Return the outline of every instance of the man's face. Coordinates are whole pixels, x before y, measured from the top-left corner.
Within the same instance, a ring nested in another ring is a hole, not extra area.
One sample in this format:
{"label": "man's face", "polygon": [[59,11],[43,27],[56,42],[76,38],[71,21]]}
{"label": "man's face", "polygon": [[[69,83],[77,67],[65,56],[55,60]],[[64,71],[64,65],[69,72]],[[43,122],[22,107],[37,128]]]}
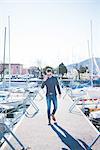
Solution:
{"label": "man's face", "polygon": [[47,72],[46,71],[46,75],[49,77],[53,77],[51,76],[53,75],[51,71]]}

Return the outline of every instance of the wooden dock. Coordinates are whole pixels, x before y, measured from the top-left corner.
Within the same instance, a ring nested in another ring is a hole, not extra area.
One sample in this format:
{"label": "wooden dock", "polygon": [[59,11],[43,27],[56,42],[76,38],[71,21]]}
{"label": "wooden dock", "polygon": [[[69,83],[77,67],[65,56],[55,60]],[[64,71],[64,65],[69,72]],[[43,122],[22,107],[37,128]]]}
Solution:
{"label": "wooden dock", "polygon": [[[51,126],[48,126],[48,124],[46,112],[46,100],[44,95],[42,91],[41,91],[44,98],[40,101],[38,95],[35,100],[35,101],[39,109],[39,111],[37,115],[32,118],[27,118],[25,115],[20,121],[15,128],[13,132],[14,132],[23,144],[31,150],[84,150],[89,148],[89,143],[90,145],[99,133],[95,127],[88,120],[78,107],[75,107],[74,111],[71,113],[69,111],[69,107],[72,105],[73,101],[67,96],[63,99],[58,100],[58,110],[56,115],[57,121],[56,125],[55,123],[54,125],[53,121]],[[98,141],[93,145],[92,149],[95,150],[99,150],[100,148],[100,139],[98,139]],[[16,143],[10,136],[8,140],[12,143],[16,150],[20,150],[20,148]],[[4,143],[1,149],[2,150],[11,150],[8,145],[9,144]],[[28,111],[32,112],[32,106],[30,106]]]}

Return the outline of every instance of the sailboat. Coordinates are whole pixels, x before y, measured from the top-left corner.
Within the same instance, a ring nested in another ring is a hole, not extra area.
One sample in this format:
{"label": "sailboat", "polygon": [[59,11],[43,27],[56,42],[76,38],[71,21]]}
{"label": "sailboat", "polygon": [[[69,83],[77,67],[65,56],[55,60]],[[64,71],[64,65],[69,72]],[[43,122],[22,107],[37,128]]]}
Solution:
{"label": "sailboat", "polygon": [[[92,31],[93,33],[92,28],[92,19],[90,23],[91,27],[91,48],[90,50],[88,45],[88,50],[90,51],[91,63],[91,85],[90,89],[89,87],[87,91],[90,97],[90,100],[92,100],[91,104],[94,103],[95,100],[96,102],[97,103],[91,106],[88,106],[90,110],[90,113],[92,111],[96,111],[100,110],[100,87],[94,87],[93,85],[94,73],[93,72],[94,68],[93,64],[94,64],[97,71],[97,74],[100,74],[100,70],[96,62],[93,52],[93,36]],[[93,107],[94,105],[94,109]],[[89,46],[89,43],[88,44]]]}
{"label": "sailboat", "polygon": [[[87,86],[86,88],[85,84],[82,88],[82,85],[80,89],[78,85],[77,84],[76,88],[72,89],[74,88],[67,87],[66,90],[67,94],[69,90],[70,91],[69,94],[69,95],[72,99],[73,101],[77,102],[77,104],[86,115],[86,112],[84,112],[88,110],[89,112],[88,111],[88,116],[90,113],[91,118],[98,115],[94,115],[96,114],[95,113],[97,114],[97,111],[99,115],[100,111],[100,86],[98,87],[94,87],[93,82],[93,78],[94,76],[93,71],[94,67],[93,69],[94,65],[93,65],[94,63],[97,70],[97,74],[100,74],[100,70],[97,64],[93,54],[93,44],[92,29],[92,20],[90,26],[91,24],[91,50],[89,47],[89,41],[88,44],[88,49],[90,56],[89,56],[91,59],[90,63],[91,65],[90,80],[91,78],[90,82],[90,86]],[[74,81],[72,81],[73,83],[74,85]],[[92,116],[91,114],[92,112]],[[99,116],[100,118],[100,115]]]}
{"label": "sailboat", "polygon": [[[27,93],[23,88],[23,90],[18,88],[14,89],[16,88],[11,88],[11,72],[10,57],[10,17],[9,15],[8,20],[9,38],[9,86],[6,92],[5,89],[5,82],[4,78],[5,74],[5,71],[3,73],[3,87],[1,93],[0,91],[2,100],[0,101],[0,105],[5,106],[3,107],[8,106],[10,107],[11,106],[16,107],[21,104],[22,104],[25,99],[26,99],[28,95],[28,91]],[[5,70],[5,55],[6,41],[6,27],[5,27],[4,42],[4,50],[3,65],[3,70]],[[8,96],[5,96],[6,94]],[[5,95],[4,94],[5,92]]]}

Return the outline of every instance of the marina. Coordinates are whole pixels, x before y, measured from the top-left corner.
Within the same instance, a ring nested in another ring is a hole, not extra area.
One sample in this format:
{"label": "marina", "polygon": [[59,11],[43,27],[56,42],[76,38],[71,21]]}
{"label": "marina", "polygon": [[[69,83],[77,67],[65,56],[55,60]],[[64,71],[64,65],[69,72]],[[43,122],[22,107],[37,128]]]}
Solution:
{"label": "marina", "polygon": [[100,34],[99,30],[100,24],[100,9],[99,2],[91,3],[93,2],[77,1],[70,1],[49,0],[41,1],[29,0],[22,1],[12,0],[14,1],[0,2],[0,12],[1,16],[0,29],[0,150],[100,150],[100,51],[99,53]]}
{"label": "marina", "polygon": [[[66,85],[66,80],[60,79],[59,82],[62,89],[62,97],[59,101],[57,117],[57,123],[52,123],[49,127],[47,123],[46,113],[45,90],[41,90],[42,79],[34,78],[32,78],[30,82],[28,78],[24,83],[22,78],[20,81],[10,81],[10,88],[9,86],[9,82],[6,81],[1,83],[0,86],[1,91],[0,92],[0,110],[0,120],[1,126],[7,128],[7,132],[1,137],[1,149],[4,150],[11,150],[9,149],[16,150],[22,148],[26,150],[30,149],[31,150],[38,149],[44,150],[48,148],[48,150],[51,149],[53,144],[55,150],[59,149],[86,150],[99,150],[100,144],[100,87],[96,86],[94,87],[90,86],[77,86],[76,88],[72,88],[72,86],[68,86],[68,82]],[[18,144],[18,139],[20,141],[22,145]],[[72,80],[69,85],[74,84]],[[17,138],[17,140],[13,140],[14,136]],[[84,81],[83,84],[84,85]]]}
{"label": "marina", "polygon": [[[92,86],[87,87],[77,88],[73,88],[69,86],[66,86],[65,79],[64,82],[60,80],[60,84],[62,88],[62,97],[59,101],[57,117],[57,123],[55,124],[52,122],[51,126],[48,126],[47,122],[46,113],[45,90],[41,90],[41,86],[42,80],[34,78],[31,80],[34,82],[15,82],[11,81],[10,86],[11,86],[9,89],[9,82],[5,82],[0,85],[1,90],[0,95],[1,99],[0,101],[1,111],[1,115],[0,122],[7,126],[12,133],[16,136],[23,146],[15,142],[17,141],[12,139],[14,138],[10,132],[10,131],[3,135],[7,138],[8,142],[1,138],[1,149],[4,150],[10,150],[10,149],[14,150],[21,149],[21,147],[24,147],[24,149],[31,149],[29,150],[39,149],[43,150],[48,148],[50,150],[53,144],[55,150],[59,149],[86,150],[99,150],[100,144],[100,109],[100,87],[90,87]],[[5,92],[4,87],[6,90]],[[64,136],[69,136],[67,137]]]}
{"label": "marina", "polygon": [[[99,150],[100,146],[100,138],[97,140],[95,144],[91,147],[92,144],[95,138],[100,135],[98,131],[79,109],[80,108],[76,107],[75,108],[71,114],[69,111],[69,109],[73,102],[70,97],[67,94],[64,99],[59,100],[59,108],[56,118],[57,116],[57,123],[53,124],[50,126],[47,125],[46,110],[45,101],[44,96],[43,97],[43,98],[40,102],[38,95],[35,99],[35,102],[39,109],[39,111],[36,116],[33,117],[35,118],[28,118],[25,116],[23,116],[19,123],[17,125],[14,130],[14,133],[27,148],[34,150],[32,149],[40,150],[38,149],[44,150],[49,149],[51,150],[52,148],[56,150],[62,149],[83,150],[88,149]],[[9,139],[14,147],[16,149],[20,149],[20,147],[14,140],[13,142],[13,137],[10,136]],[[6,149],[10,150],[8,144],[4,143],[4,144],[1,149],[6,150]],[[31,105],[28,109],[28,113],[32,113],[32,106]],[[43,90],[40,95],[44,95]],[[65,94],[63,91],[63,95]]]}

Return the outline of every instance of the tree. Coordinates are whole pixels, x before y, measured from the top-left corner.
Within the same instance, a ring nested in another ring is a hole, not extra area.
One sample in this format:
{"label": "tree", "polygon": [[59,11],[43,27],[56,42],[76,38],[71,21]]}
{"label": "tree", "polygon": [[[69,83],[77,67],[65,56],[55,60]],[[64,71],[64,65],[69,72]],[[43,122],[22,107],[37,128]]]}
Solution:
{"label": "tree", "polygon": [[62,62],[59,66],[59,74],[63,75],[62,76],[62,78],[65,73],[67,74],[67,68],[66,67]]}
{"label": "tree", "polygon": [[80,76],[80,71],[81,70],[77,69],[79,81],[81,77]]}
{"label": "tree", "polygon": [[89,69],[87,65],[86,68],[86,72],[89,73]]}
{"label": "tree", "polygon": [[78,72],[79,79],[81,79],[81,74],[86,73],[88,71],[89,74],[89,70],[87,66],[83,67],[82,64],[79,68],[79,70],[77,66],[76,69]]}
{"label": "tree", "polygon": [[80,70],[79,68],[81,74],[82,73],[86,73],[86,72],[88,69],[87,65],[86,67],[80,66]]}
{"label": "tree", "polygon": [[79,71],[80,69],[80,73],[85,73],[86,72],[85,67],[81,66],[80,65]]}

